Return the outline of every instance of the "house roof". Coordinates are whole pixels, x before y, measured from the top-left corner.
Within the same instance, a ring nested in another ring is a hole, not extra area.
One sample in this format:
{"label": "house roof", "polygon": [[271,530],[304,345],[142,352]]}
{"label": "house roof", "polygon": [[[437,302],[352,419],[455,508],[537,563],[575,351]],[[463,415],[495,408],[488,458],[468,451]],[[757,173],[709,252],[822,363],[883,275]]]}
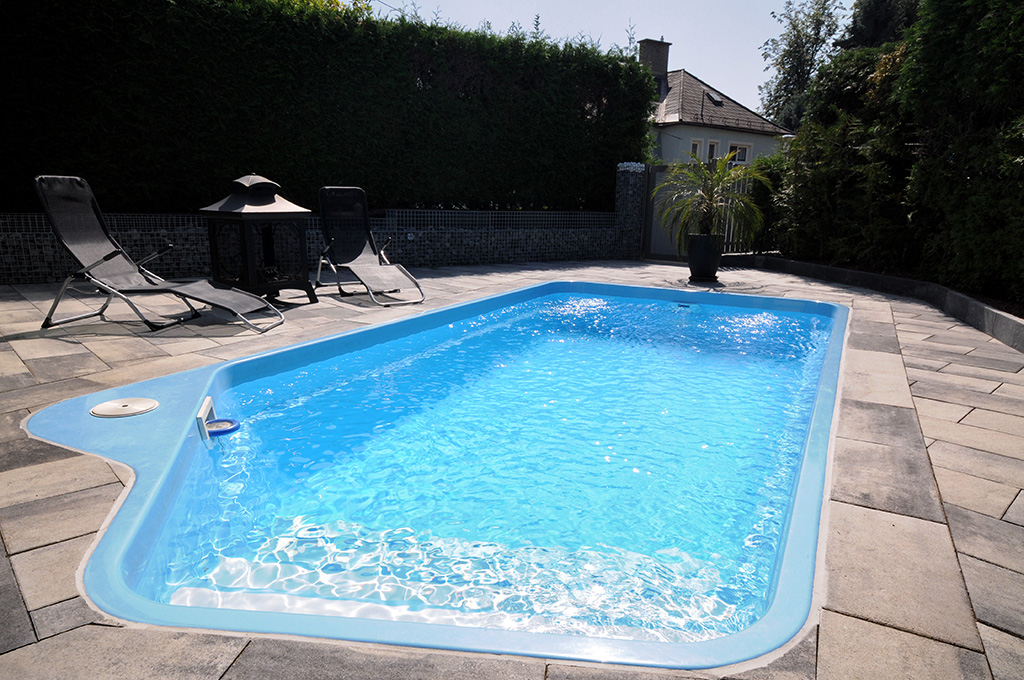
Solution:
{"label": "house roof", "polygon": [[668,71],[665,81],[661,82],[661,96],[655,115],[655,125],[687,124],[746,131],[774,136],[786,134],[790,131],[770,121],[742,105],[684,70]]}

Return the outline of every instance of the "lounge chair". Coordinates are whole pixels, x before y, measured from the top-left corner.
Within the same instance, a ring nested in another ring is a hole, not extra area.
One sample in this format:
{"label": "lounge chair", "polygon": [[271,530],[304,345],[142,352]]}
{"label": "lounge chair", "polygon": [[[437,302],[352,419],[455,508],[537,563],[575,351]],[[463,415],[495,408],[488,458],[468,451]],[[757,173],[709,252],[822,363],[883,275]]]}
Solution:
{"label": "lounge chair", "polygon": [[[342,289],[338,268],[345,268],[364,286],[372,301],[380,306],[391,306],[420,303],[426,298],[416,279],[402,265],[390,263],[382,249],[377,248],[369,226],[366,194],[360,187],[320,187],[318,194],[321,225],[326,246],[322,252],[318,266],[315,286],[326,285],[321,279],[325,263],[333,273],[341,296],[355,295]],[[410,299],[394,298],[392,294],[414,287],[418,292],[418,297]]]}
{"label": "lounge chair", "polygon": [[[262,333],[281,324],[285,320],[280,312],[265,300],[241,290],[219,286],[207,280],[188,282],[165,281],[141,266],[173,247],[169,245],[135,263],[112,238],[88,183],[81,178],[61,176],[38,176],[35,181],[37,191],[56,237],[83,266],[66,278],[42,324],[46,328],[102,315],[114,297],[124,300],[150,329],[156,330],[187,320],[181,319],[159,323],[149,320],[128,296],[146,293],[170,294],[181,298],[191,312],[190,320],[200,314],[190,300],[231,312],[251,329]],[[58,305],[72,282],[88,283],[108,295],[100,310],[57,320],[53,318]],[[246,316],[261,310],[273,313],[277,318],[258,326]]]}

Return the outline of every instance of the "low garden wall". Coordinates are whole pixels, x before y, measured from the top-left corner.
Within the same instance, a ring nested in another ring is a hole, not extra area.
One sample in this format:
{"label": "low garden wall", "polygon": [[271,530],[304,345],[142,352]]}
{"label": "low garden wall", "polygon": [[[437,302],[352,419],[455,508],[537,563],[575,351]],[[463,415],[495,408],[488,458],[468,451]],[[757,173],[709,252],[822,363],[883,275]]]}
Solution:
{"label": "low garden wall", "polygon": [[[379,246],[390,240],[386,253],[391,261],[409,266],[449,266],[483,264],[504,264],[548,261],[641,259],[642,253],[645,189],[642,163],[620,163],[616,172],[615,212],[550,211],[394,210],[370,218],[371,229]],[[104,214],[104,218],[113,237],[136,260],[172,242],[175,248],[146,266],[163,278],[186,278],[209,277],[211,269],[207,221],[203,215],[197,214]],[[0,213],[0,284],[59,282],[79,267],[56,239],[43,213]],[[307,220],[307,256],[313,272],[323,245],[318,216],[312,215]]]}
{"label": "low garden wall", "polygon": [[[640,257],[640,235],[634,226],[617,224],[615,212],[445,211],[389,210],[383,216],[371,218],[371,229],[379,246],[390,240],[386,253],[391,260],[408,266],[441,266],[569,260],[636,259]],[[207,221],[202,215],[143,215],[109,214],[104,216],[111,234],[133,258],[139,259],[170,242],[176,247],[146,266],[164,278],[208,277],[211,271]],[[58,243],[44,214],[0,214],[0,284],[59,282],[79,266]],[[307,222],[308,258],[312,272],[323,244],[318,217],[312,215]]]}

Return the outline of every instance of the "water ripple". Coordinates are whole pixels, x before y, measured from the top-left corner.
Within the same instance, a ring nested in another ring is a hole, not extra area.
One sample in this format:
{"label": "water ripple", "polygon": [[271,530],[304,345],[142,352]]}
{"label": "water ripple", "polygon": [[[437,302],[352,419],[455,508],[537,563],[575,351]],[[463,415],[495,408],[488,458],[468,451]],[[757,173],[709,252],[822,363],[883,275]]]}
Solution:
{"label": "water ripple", "polygon": [[765,610],[791,492],[802,451],[830,322],[817,316],[560,294],[345,355],[336,360],[239,386],[219,397],[218,412],[243,420],[243,428],[196,462],[139,585],[161,601],[245,608],[270,608],[637,639],[700,641],[750,626]]}

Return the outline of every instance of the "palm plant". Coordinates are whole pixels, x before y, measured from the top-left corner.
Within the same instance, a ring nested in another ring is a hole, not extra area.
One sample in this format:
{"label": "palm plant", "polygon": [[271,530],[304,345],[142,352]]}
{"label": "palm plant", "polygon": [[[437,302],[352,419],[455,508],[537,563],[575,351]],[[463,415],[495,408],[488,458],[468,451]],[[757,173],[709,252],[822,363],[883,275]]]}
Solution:
{"label": "palm plant", "polygon": [[691,152],[692,162],[672,164],[669,168],[667,178],[655,188],[653,195],[661,220],[662,227],[668,231],[680,255],[687,253],[690,235],[705,235],[720,236],[725,234],[726,225],[731,221],[743,239],[751,239],[763,222],[763,214],[748,191],[750,182],[755,181],[768,185],[768,178],[751,166],[741,165],[729,166],[736,152],[706,164]]}

